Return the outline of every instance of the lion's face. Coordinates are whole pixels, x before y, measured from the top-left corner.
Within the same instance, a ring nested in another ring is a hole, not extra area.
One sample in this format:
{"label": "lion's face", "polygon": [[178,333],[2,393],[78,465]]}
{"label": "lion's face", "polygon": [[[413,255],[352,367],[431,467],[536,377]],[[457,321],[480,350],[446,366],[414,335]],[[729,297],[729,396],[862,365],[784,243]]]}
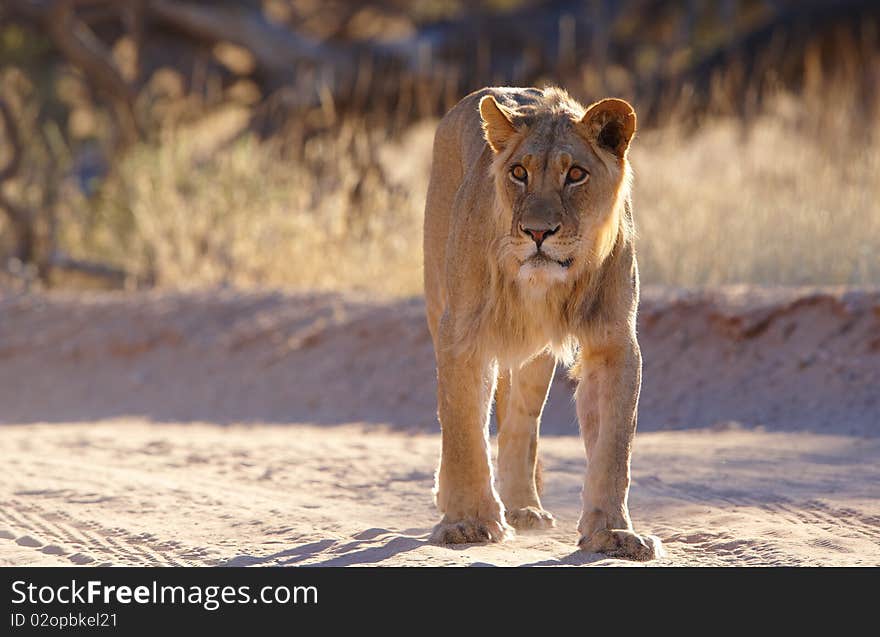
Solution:
{"label": "lion's face", "polygon": [[621,100],[605,100],[594,105],[581,114],[565,110],[533,116],[501,108],[492,97],[486,97],[480,105],[487,139],[496,155],[493,165],[498,213],[503,234],[499,238],[499,255],[503,269],[531,288],[543,288],[576,277],[587,268],[598,265],[607,256],[615,239],[622,192],[628,187],[626,151],[635,128],[635,116],[630,106]]}

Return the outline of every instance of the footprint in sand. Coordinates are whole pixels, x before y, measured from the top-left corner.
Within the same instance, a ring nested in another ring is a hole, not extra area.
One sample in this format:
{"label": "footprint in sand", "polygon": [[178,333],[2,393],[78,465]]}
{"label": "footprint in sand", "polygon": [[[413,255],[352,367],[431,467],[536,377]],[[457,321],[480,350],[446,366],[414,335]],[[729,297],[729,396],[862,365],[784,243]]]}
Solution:
{"label": "footprint in sand", "polygon": [[81,565],[88,564],[95,561],[94,558],[88,556],[81,553],[77,553],[70,556],[68,559],[75,564]]}
{"label": "footprint in sand", "polygon": [[30,547],[34,547],[34,548],[42,546],[43,543],[36,539],[30,536],[26,535],[17,539],[16,543],[22,546]]}
{"label": "footprint in sand", "polygon": [[57,545],[51,545],[51,544],[42,548],[40,552],[51,555],[63,555],[67,552],[61,547]]}

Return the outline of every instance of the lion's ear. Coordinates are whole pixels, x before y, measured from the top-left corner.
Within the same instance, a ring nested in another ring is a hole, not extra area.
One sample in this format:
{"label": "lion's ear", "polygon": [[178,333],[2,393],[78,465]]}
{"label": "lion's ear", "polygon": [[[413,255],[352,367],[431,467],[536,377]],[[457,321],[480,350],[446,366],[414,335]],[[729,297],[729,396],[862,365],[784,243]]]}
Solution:
{"label": "lion's ear", "polygon": [[608,98],[592,104],[587,110],[580,123],[586,126],[588,136],[601,147],[610,151],[620,158],[624,158],[636,129],[636,115],[632,106],[624,100],[615,98]]}
{"label": "lion's ear", "polygon": [[495,153],[501,152],[508,141],[516,134],[516,130],[511,120],[511,113],[499,105],[492,95],[486,95],[480,100],[479,107],[485,139]]}

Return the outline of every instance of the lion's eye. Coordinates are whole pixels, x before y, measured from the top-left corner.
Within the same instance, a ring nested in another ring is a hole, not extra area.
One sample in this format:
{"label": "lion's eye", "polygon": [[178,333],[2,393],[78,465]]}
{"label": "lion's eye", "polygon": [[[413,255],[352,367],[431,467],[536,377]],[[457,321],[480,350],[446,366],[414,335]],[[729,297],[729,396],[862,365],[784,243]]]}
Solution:
{"label": "lion's eye", "polygon": [[587,178],[588,174],[586,170],[582,168],[577,166],[573,166],[567,173],[566,180],[568,184],[574,184],[579,183],[583,181]]}
{"label": "lion's eye", "polygon": [[513,178],[518,181],[523,182],[527,181],[528,174],[526,169],[521,165],[517,164],[510,169],[510,173]]}

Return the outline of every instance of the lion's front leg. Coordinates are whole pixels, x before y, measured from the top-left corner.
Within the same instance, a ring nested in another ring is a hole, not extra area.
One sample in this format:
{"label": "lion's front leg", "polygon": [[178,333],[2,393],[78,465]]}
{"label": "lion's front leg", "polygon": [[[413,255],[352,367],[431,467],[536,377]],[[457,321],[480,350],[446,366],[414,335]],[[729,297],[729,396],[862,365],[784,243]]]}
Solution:
{"label": "lion's front leg", "polygon": [[541,414],[554,373],[556,361],[552,355],[543,353],[521,366],[508,372],[506,392],[500,384],[496,398],[498,422],[498,488],[506,510],[507,521],[517,529],[543,529],[555,526],[554,517],[542,507],[537,479],[538,465],[537,453]]}
{"label": "lion's front leg", "polygon": [[488,437],[488,423],[490,403],[495,381],[495,369],[487,363],[455,355],[441,343],[438,354],[438,411],[442,432],[442,448],[440,465],[437,472],[435,495],[437,506],[445,515],[432,533],[431,541],[439,544],[455,543],[494,542],[504,540],[512,531],[505,521],[503,506],[494,488]]}
{"label": "lion's front leg", "polygon": [[582,353],[581,377],[576,394],[577,411],[587,455],[587,470],[583,493],[583,510],[578,527],[581,537],[579,543],[580,549],[636,560],[649,560],[661,556],[662,548],[659,539],[634,533],[628,510],[627,500],[630,481],[631,446],[636,427],[637,406],[641,380],[641,355],[634,336],[622,345]]}

